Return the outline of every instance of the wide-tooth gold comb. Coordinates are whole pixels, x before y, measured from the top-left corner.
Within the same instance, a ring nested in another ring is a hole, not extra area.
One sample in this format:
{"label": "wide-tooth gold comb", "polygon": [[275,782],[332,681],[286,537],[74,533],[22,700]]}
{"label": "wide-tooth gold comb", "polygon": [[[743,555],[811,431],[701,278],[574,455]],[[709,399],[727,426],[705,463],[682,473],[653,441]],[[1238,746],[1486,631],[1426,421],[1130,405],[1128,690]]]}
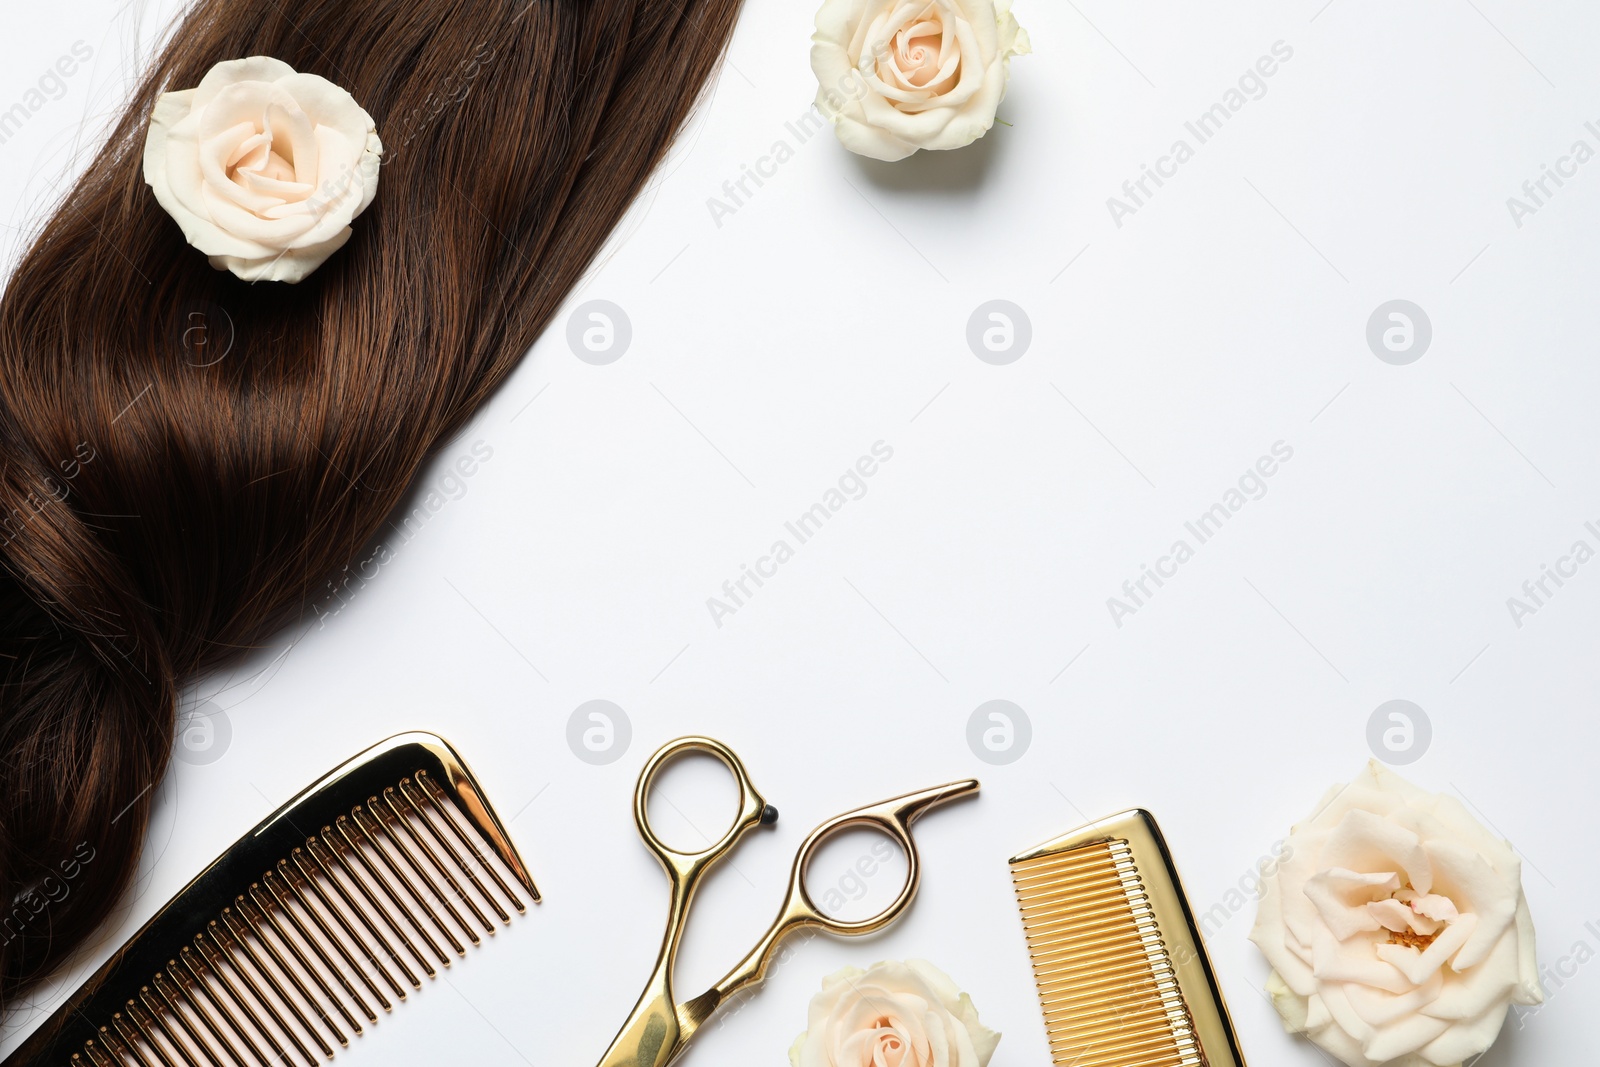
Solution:
{"label": "wide-tooth gold comb", "polygon": [[217,1067],[233,1064],[316,1066],[373,1022],[443,965],[510,919],[506,906],[526,911],[513,882],[538,903],[539,891],[467,765],[447,742],[431,733],[411,732],[390,738],[341,765],[263,821],[220,856],[154,916],[4,1062],[4,1067]]}
{"label": "wide-tooth gold comb", "polygon": [[1095,823],[1016,856],[1010,862],[1055,1066],[1061,1067],[1245,1067],[1228,1012],[1163,837],[1148,811],[1132,810]]}

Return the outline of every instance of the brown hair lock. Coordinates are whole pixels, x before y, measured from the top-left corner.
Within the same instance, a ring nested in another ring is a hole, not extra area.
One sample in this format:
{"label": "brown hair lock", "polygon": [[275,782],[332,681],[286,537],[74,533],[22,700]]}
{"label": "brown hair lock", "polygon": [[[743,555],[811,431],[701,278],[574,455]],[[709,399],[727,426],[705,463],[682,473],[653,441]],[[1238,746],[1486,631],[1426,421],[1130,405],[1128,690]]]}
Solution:
{"label": "brown hair lock", "polygon": [[[739,0],[199,0],[183,18],[96,158],[23,256],[0,302],[0,978],[4,1000],[56,965],[95,929],[131,880],[155,785],[168,765],[179,685],[211,663],[259,644],[306,609],[375,533],[433,450],[455,432],[531,346],[658,163],[716,67],[736,17]],[[300,285],[248,284],[211,268],[161,209],[141,175],[148,114],[161,92],[193,87],[220,60],[267,54],[346,88],[374,118],[386,145],[380,192],[347,245]],[[220,359],[208,335],[225,326],[231,346]]]}

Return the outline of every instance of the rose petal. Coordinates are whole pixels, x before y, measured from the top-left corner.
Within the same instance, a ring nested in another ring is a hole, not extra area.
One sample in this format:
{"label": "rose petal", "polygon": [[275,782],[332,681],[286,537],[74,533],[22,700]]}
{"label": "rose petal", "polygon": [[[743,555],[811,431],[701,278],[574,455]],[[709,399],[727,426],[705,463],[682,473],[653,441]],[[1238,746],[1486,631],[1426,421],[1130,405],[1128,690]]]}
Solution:
{"label": "rose petal", "polygon": [[1447,922],[1456,919],[1460,914],[1454,903],[1447,897],[1436,894],[1424,894],[1416,898],[1412,903],[1413,910],[1431,919],[1441,922]]}
{"label": "rose petal", "polygon": [[1359,932],[1379,930],[1379,921],[1365,909],[1371,902],[1384,898],[1399,888],[1399,877],[1390,870],[1364,874],[1341,867],[1334,867],[1317,873],[1305,883],[1303,892],[1316,908],[1322,922],[1338,940],[1344,940]]}
{"label": "rose petal", "polygon": [[1518,948],[1518,986],[1513,1001],[1520,1005],[1534,1005],[1544,1002],[1544,994],[1538,974],[1535,932],[1529,907],[1525,898],[1520,893],[1515,925]]}
{"label": "rose petal", "polygon": [[1387,935],[1380,932],[1358,935],[1345,941],[1337,941],[1325,930],[1314,943],[1314,968],[1319,990],[1328,983],[1355,983],[1394,993],[1402,993],[1412,987],[1417,981],[1389,962],[1383,953],[1385,942]]}
{"label": "rose petal", "polygon": [[205,110],[218,92],[231,85],[250,82],[271,83],[296,72],[289,65],[272,57],[254,56],[241,59],[221,62],[211,68],[194,91],[195,95],[192,105],[197,110]]}
{"label": "rose petal", "polygon": [[1418,917],[1407,905],[1392,898],[1372,902],[1365,905],[1365,910],[1375,923],[1383,928],[1393,932],[1413,932],[1413,921]]}
{"label": "rose petal", "polygon": [[1301,996],[1307,996],[1315,991],[1317,983],[1307,955],[1298,954],[1289,947],[1293,933],[1285,927],[1283,920],[1281,876],[1263,878],[1262,892],[1255,922],[1248,938],[1257,945],[1283,983]]}
{"label": "rose petal", "polygon": [[229,270],[245,281],[277,281],[289,283],[299,282],[314,271],[350,238],[352,231],[347,228],[319,246],[287,249],[268,257],[246,258],[227,256],[215,256],[210,259],[214,267]]}
{"label": "rose petal", "polygon": [[1438,1039],[1450,1031],[1450,1023],[1413,1014],[1401,1018],[1387,1026],[1378,1028],[1363,1046],[1365,1056],[1378,1063],[1390,1064]]}
{"label": "rose petal", "polygon": [[1365,1049],[1366,1043],[1377,1036],[1378,1030],[1365,1020],[1349,1001],[1344,983],[1339,982],[1328,982],[1323,985],[1319,994],[1327,1009],[1330,1023],[1324,1030],[1336,1030],[1348,1036],[1357,1048]]}
{"label": "rose petal", "polygon": [[1476,1018],[1497,1005],[1509,1002],[1518,984],[1516,969],[1517,945],[1509,938],[1504,938],[1490,958],[1478,966],[1465,971],[1443,970],[1448,980],[1439,998],[1427,1007],[1425,1013],[1433,1017],[1454,1021]]}
{"label": "rose petal", "polygon": [[1289,987],[1276,970],[1269,974],[1266,985],[1266,989],[1286,1029],[1292,1033],[1304,1032],[1307,1028],[1309,999]]}
{"label": "rose petal", "polygon": [[1486,1012],[1479,1018],[1460,1021],[1446,1026],[1435,1039],[1420,1049],[1422,1056],[1429,1062],[1439,1064],[1459,1064],[1471,1059],[1491,1046],[1502,1028],[1507,1010],[1502,1004],[1495,1010]]}
{"label": "rose petal", "polygon": [[1411,986],[1404,991],[1393,993],[1353,983],[1344,985],[1343,990],[1350,1005],[1368,1024],[1380,1029],[1418,1011],[1433,1015],[1425,1010],[1436,1002],[1447,986],[1443,976],[1438,974],[1423,984]]}
{"label": "rose petal", "polygon": [[1430,855],[1416,834],[1373,812],[1352,809],[1340,822],[1330,835],[1318,860],[1323,866],[1365,871],[1393,871],[1399,873],[1403,882],[1424,893],[1432,889],[1433,875]]}
{"label": "rose petal", "polygon": [[182,164],[188,161],[181,158],[174,160],[174,150],[184,143],[180,136],[175,138],[175,129],[189,117],[194,90],[163,94],[153,106],[143,159],[143,173],[158,202],[180,225],[187,238],[208,220],[196,208],[199,198],[197,173]]}
{"label": "rose petal", "polygon": [[1475,934],[1454,963],[1458,970],[1472,967],[1485,957],[1513,923],[1520,894],[1520,866],[1511,878],[1495,870],[1476,853],[1452,841],[1433,841],[1427,845],[1442,888],[1463,912],[1470,913],[1475,919]]}

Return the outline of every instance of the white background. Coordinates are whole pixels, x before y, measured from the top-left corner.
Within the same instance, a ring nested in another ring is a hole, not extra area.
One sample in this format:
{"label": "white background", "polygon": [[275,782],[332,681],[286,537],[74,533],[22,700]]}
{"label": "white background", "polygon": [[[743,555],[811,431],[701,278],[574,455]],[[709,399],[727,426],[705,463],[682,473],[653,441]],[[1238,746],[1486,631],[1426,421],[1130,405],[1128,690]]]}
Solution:
{"label": "white background", "polygon": [[[1550,975],[1599,950],[1594,782],[1600,563],[1591,563],[1518,628],[1506,602],[1598,520],[1595,332],[1600,162],[1587,165],[1519,228],[1505,202],[1600,120],[1600,13],[1584,5],[1475,0],[1147,3],[1017,0],[1036,52],[1015,62],[1002,125],[971,149],[887,166],[859,160],[818,135],[718,227],[706,200],[771,149],[810,105],[809,5],[751,0],[711,98],[609,253],[521,367],[424,480],[456,493],[344,608],[209,684],[231,737],[214,763],[178,762],[162,786],[138,891],[86,963],[13,1015],[10,1044],[218,851],[328,767],[400,728],[437,729],[474,763],[548,899],[339,1057],[350,1062],[587,1064],[597,1061],[649,972],[664,915],[664,882],[628,817],[634,774],[656,744],[691,731],[726,739],[784,815],[776,831],[753,834],[701,895],[680,978],[690,994],[717,978],[772,917],[795,845],[814,822],[858,803],[973,774],[984,792],[921,823],[924,891],[905,921],[873,944],[810,941],[730,1021],[701,1035],[689,1063],[780,1063],[823,976],[846,964],[922,955],[948,969],[1003,1038],[995,1067],[1044,1063],[1047,1051],[1004,860],[1085,820],[1141,804],[1162,819],[1198,910],[1225,907],[1210,945],[1247,1053],[1258,1064],[1320,1065],[1320,1052],[1285,1035],[1260,991],[1267,968],[1246,938],[1255,907],[1229,895],[1324,790],[1365,765],[1368,718],[1384,700],[1414,700],[1432,721],[1431,746],[1401,773],[1464,801],[1516,845]],[[1,150],[0,218],[9,250],[93,149],[92,131],[122,104],[125,78],[167,16],[140,1],[11,6],[0,42],[0,109],[81,39],[96,57]],[[1486,1067],[1592,1061],[1600,970],[1582,965],[1480,1062]],[[1136,614],[1115,625],[1105,603],[1280,440],[1294,458]],[[1116,226],[1105,203],[1280,40],[1294,56],[1145,206]],[[880,440],[894,458],[720,628],[705,603]],[[967,747],[967,718],[989,699],[1014,700],[1033,721],[1032,747],[1013,765],[988,767]],[[632,746],[615,764],[593,768],[567,748],[567,718],[590,699],[614,700],[632,720]],[[579,361],[565,340],[568,312],[594,298],[624,307],[634,336],[622,358],[604,367]],[[1434,340],[1412,365],[1380,362],[1364,338],[1374,308],[1400,297],[1426,309]],[[1010,366],[980,362],[965,341],[968,316],[997,297],[1026,310],[1033,342]],[[478,440],[494,451],[469,480],[444,485],[447,469]],[[860,842],[819,862],[819,883],[837,882]],[[668,784],[686,813],[711,800],[677,776]]]}

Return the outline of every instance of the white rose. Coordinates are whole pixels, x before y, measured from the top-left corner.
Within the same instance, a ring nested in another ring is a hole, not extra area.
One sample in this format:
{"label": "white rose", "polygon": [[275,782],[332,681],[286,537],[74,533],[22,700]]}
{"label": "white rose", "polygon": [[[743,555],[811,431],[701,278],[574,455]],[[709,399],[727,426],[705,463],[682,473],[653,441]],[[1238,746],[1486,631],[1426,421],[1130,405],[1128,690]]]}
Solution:
{"label": "white rose", "polygon": [[1030,39],[1010,12],[1010,0],[825,0],[817,15],[810,60],[819,84],[817,107],[831,118],[840,141],[852,152],[887,161],[903,159],[920,149],[954,149],[970,144],[990,130],[1005,90],[1010,56],[1029,53]]}
{"label": "white rose", "polygon": [[1534,929],[1521,884],[1519,859],[1508,844],[1492,835],[1454,798],[1427,793],[1374,762],[1350,785],[1332,790],[1314,815],[1291,831],[1289,855],[1265,880],[1252,937],[1274,969],[1267,988],[1290,1033],[1302,1033],[1352,1067],[1454,1067],[1486,1050],[1497,1038],[1510,1004],[1531,1005],[1543,1001],[1536,968]]}
{"label": "white rose", "polygon": [[144,176],[162,207],[177,221],[189,243],[208,255],[214,268],[229,270],[244,280],[298,282],[308,275],[351,237],[350,222],[372,202],[377,188],[382,148],[373,120],[345,90],[316,75],[302,74],[274,58],[258,56],[216,64],[196,88],[163,94],[153,108],[144,153]]}
{"label": "white rose", "polygon": [[948,976],[924,960],[880,962],[865,971],[851,966],[828,977],[809,1005],[808,1030],[798,1038],[788,1054],[793,1067],[987,1067],[1001,1036],[983,1027],[969,996],[960,992]]}

